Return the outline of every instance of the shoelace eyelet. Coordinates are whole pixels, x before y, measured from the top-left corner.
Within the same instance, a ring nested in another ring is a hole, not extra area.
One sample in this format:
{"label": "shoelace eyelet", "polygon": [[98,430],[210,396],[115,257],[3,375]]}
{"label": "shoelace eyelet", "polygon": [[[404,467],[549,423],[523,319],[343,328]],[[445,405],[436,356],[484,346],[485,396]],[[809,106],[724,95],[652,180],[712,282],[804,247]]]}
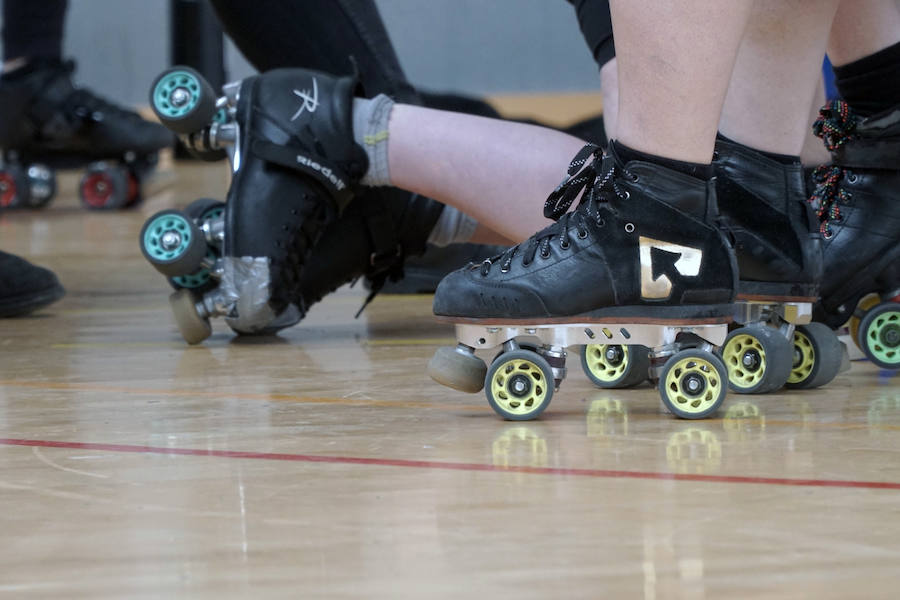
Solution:
{"label": "shoelace eyelet", "polygon": [[586,239],[589,233],[585,230],[578,230],[577,235],[578,238],[582,240]]}
{"label": "shoelace eyelet", "polygon": [[541,258],[543,259],[547,259],[549,258],[551,254],[549,250],[544,251],[543,249],[540,254]]}
{"label": "shoelace eyelet", "polygon": [[846,177],[848,183],[853,184],[857,183],[859,178],[858,177],[855,173],[849,172]]}
{"label": "shoelace eyelet", "polygon": [[560,248],[564,250],[566,250],[570,248],[570,244],[567,240],[564,241],[560,243]]}
{"label": "shoelace eyelet", "polygon": [[500,269],[500,272],[503,273],[508,273],[510,270],[511,266],[509,265],[502,265]]}

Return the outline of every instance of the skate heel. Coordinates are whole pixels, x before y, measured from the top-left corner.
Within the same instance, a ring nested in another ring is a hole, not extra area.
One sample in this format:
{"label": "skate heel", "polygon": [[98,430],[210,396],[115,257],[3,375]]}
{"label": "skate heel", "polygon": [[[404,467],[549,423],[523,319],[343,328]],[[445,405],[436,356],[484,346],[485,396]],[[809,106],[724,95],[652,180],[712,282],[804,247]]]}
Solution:
{"label": "skate heel", "polygon": [[[489,403],[496,413],[508,420],[528,420],[536,418],[544,411],[567,374],[565,363],[568,348],[583,346],[591,350],[580,350],[583,364],[597,366],[601,361],[591,361],[599,355],[605,367],[590,370],[599,379],[620,388],[624,383],[634,385],[648,378],[658,380],[661,399],[668,410],[680,418],[691,419],[705,418],[716,412],[726,397],[728,376],[725,366],[715,353],[715,348],[723,343],[727,335],[727,324],[671,325],[579,323],[560,325],[505,325],[489,326],[457,323],[456,328],[457,346],[438,349],[428,366],[428,373],[437,382],[455,389],[472,393],[484,389]],[[474,351],[498,348],[502,349],[488,367]]]}

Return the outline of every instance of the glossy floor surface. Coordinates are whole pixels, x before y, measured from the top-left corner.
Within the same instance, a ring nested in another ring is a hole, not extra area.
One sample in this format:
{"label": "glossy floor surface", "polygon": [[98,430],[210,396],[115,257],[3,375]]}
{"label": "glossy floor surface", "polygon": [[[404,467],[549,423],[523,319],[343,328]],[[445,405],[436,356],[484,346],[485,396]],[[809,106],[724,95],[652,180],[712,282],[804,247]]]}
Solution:
{"label": "glossy floor surface", "polygon": [[432,320],[429,296],[381,296],[357,319],[352,318],[365,294],[345,288],[318,305],[300,325],[269,339],[238,339],[218,320],[212,337],[196,348],[184,345],[168,312],[168,285],[140,256],[136,237],[145,218],[157,210],[225,191],[222,166],[180,165],[172,182],[132,212],[84,212],[70,191],[45,211],[0,215],[0,247],[55,269],[69,290],[65,300],[31,317],[0,322],[0,598],[857,598],[896,597],[900,548],[900,379],[859,361],[824,390],[750,397],[731,395],[717,418],[691,423],[666,415],[654,388],[607,392],[594,390],[573,359],[568,378],[540,420],[525,423],[502,422],[481,395],[464,395],[431,383],[424,371],[435,347],[452,341],[452,330]]}

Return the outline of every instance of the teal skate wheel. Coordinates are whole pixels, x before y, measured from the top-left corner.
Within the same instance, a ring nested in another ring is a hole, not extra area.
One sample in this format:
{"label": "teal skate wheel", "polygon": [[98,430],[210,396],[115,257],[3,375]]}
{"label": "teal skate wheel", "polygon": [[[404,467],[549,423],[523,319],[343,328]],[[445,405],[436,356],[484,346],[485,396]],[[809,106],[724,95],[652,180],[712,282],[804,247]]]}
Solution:
{"label": "teal skate wheel", "polygon": [[502,354],[494,360],[485,377],[484,388],[489,403],[495,412],[507,420],[531,420],[536,418],[547,408],[552,398],[555,385],[552,369],[547,361],[535,352],[520,349]]}
{"label": "teal skate wheel", "polygon": [[193,219],[198,226],[202,226],[204,222],[210,221],[224,216],[225,203],[212,198],[201,198],[192,202],[185,207],[183,212],[188,216]]}
{"label": "teal skate wheel", "polygon": [[201,232],[191,218],[176,210],[165,210],[154,215],[144,224],[139,238],[142,252],[147,260],[161,273],[168,277],[174,277],[195,274],[200,270],[208,249]]}
{"label": "teal skate wheel", "polygon": [[728,371],[729,388],[737,393],[748,394],[768,393],[779,389],[785,385],[791,373],[792,359],[792,344],[781,332],[764,324],[753,324],[738,328],[729,333],[721,352],[722,358]]}
{"label": "teal skate wheel", "polygon": [[869,360],[883,369],[900,369],[900,303],[887,302],[878,305],[868,311],[860,323],[858,336],[860,346]]}
{"label": "teal skate wheel", "polygon": [[162,123],[173,132],[180,134],[189,134],[203,129],[211,124],[217,114],[216,95],[212,87],[198,71],[186,66],[177,66],[166,70],[157,77],[151,86],[150,103],[153,110]]}
{"label": "teal skate wheel", "polygon": [[666,408],[677,417],[684,419],[702,419],[714,414],[721,406],[727,394],[728,382],[728,375],[726,367],[720,359],[712,353],[694,349],[686,349],[678,352],[669,358],[665,364],[659,380],[659,389],[662,401]]}
{"label": "teal skate wheel", "polygon": [[618,389],[632,387],[648,379],[650,365],[649,350],[646,346],[636,345],[599,344],[590,344],[581,348],[581,360],[583,371],[595,386],[604,389]]}
{"label": "teal skate wheel", "polygon": [[827,326],[822,323],[814,322],[808,324],[797,326],[794,331],[792,369],[785,387],[792,389],[810,389],[819,387],[828,383],[834,379],[840,370],[843,359],[843,348],[835,333]]}

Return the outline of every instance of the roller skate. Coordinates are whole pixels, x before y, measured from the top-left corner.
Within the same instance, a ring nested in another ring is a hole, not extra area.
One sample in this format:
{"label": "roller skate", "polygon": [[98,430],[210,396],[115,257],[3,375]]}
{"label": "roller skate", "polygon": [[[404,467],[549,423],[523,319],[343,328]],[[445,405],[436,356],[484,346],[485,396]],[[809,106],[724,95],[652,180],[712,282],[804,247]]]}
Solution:
{"label": "roller skate", "polygon": [[[811,322],[813,304],[817,299],[822,270],[821,242],[815,220],[806,203],[803,174],[801,164],[785,164],[721,137],[717,141],[714,162],[720,225],[734,242],[740,277],[735,305],[734,321],[721,353],[729,373],[729,388],[738,393],[767,393],[785,386],[792,388],[814,388],[828,383],[837,375],[842,363],[843,349],[830,328]],[[592,343],[582,349],[582,368],[593,383],[602,388],[622,388],[646,381],[649,362],[647,347]]]}
{"label": "roller skate", "polygon": [[818,168],[813,177],[815,185],[810,201],[819,215],[824,243],[825,274],[820,302],[815,307],[814,318],[832,328],[848,325],[853,340],[873,363],[884,369],[900,369],[900,106],[867,118],[857,117],[845,102],[836,101],[824,106],[813,130],[832,153],[832,163]]}
{"label": "roller skate", "polygon": [[[572,161],[567,178],[548,199],[544,214],[557,222],[495,258],[453,272],[441,282],[434,299],[434,312],[438,319],[456,325],[457,346],[438,349],[427,368],[435,381],[461,391],[474,392],[484,389],[490,406],[506,420],[534,419],[545,410],[566,374],[567,348],[596,344],[648,347],[648,372],[657,381],[664,406],[679,418],[698,419],[714,414],[724,402],[728,385],[727,369],[715,350],[725,341],[733,314],[738,269],[732,247],[715,223],[718,216],[714,184],[653,164],[637,161],[622,164],[613,142],[608,155],[602,156],[596,146],[588,145]],[[488,367],[474,351],[499,347],[500,351]],[[575,211],[566,212],[580,193],[580,201]]]}
{"label": "roller skate", "polygon": [[269,334],[298,322],[308,309],[299,285],[310,252],[324,230],[352,200],[356,182],[368,166],[365,152],[353,142],[351,111],[356,82],[352,77],[337,78],[305,69],[279,69],[224,86],[224,95],[218,98],[204,78],[188,67],[175,67],[162,73],[151,86],[151,105],[163,124],[179,135],[190,150],[205,160],[230,159],[233,177],[225,205],[199,201],[184,211],[164,211],[149,218],[139,237],[144,257],[179,289],[169,299],[181,333],[187,342],[196,345],[211,334],[210,317],[222,316],[234,331],[244,334]]}
{"label": "roller skate", "polygon": [[158,124],[145,121],[138,115],[118,107],[82,88],[75,87],[72,81],[74,61],[62,62],[35,62],[4,76],[0,82],[0,148],[0,209],[21,208],[41,208],[51,202],[57,192],[56,169],[85,168],[79,184],[79,198],[84,207],[90,209],[118,209],[132,206],[141,201],[141,183],[155,167],[159,150],[171,144],[171,134]]}

